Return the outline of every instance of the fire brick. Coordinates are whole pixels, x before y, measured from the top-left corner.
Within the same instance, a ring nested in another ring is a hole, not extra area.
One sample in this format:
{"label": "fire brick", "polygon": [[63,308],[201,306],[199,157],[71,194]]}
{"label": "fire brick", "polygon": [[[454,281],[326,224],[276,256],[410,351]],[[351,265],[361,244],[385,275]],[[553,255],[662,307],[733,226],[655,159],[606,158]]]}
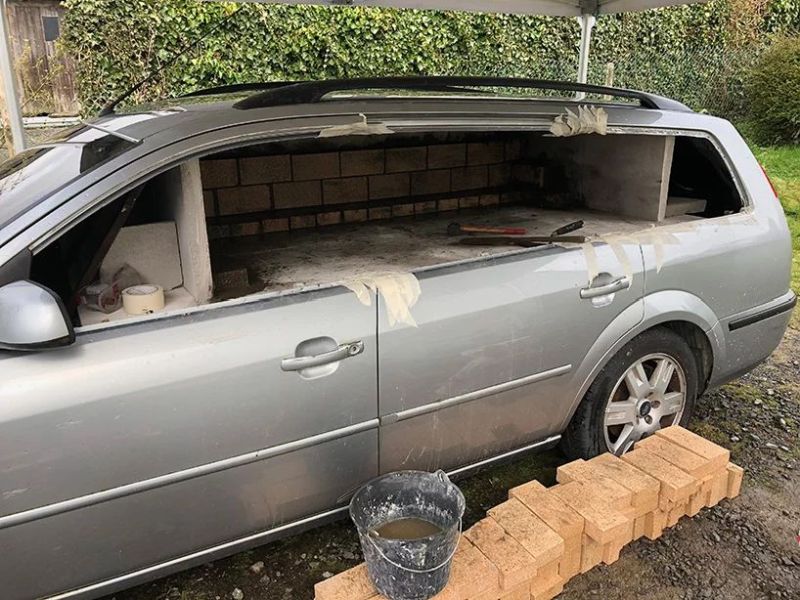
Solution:
{"label": "fire brick", "polygon": [[536,563],[531,555],[492,518],[486,517],[464,533],[471,543],[475,546],[498,568],[501,588],[505,591],[510,591],[530,580],[537,572]]}
{"label": "fire brick", "polygon": [[730,460],[730,452],[726,449],[711,442],[686,429],[677,426],[673,426],[656,431],[656,436],[662,437],[699,455],[712,463],[714,472],[718,469],[724,469]]}
{"label": "fire brick", "polygon": [[564,554],[564,543],[562,538],[522,504],[519,500],[513,498],[489,510],[488,514],[492,517],[533,556],[537,567],[559,559]]}

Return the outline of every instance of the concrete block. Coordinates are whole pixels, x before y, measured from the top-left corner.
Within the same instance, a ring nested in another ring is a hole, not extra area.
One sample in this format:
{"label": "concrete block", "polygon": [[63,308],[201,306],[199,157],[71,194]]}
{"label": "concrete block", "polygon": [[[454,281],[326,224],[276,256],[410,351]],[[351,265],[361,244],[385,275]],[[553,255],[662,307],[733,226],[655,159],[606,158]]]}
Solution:
{"label": "concrete block", "polygon": [[489,516],[493,517],[502,527],[511,536],[533,557],[537,567],[560,559],[564,552],[564,541],[560,536],[529,510],[518,500],[513,498],[487,511]]}
{"label": "concrete block", "polygon": [[511,591],[505,592],[499,597],[499,600],[530,600],[531,596],[530,589],[530,582],[526,582]]}
{"label": "concrete block", "polygon": [[184,285],[176,225],[175,221],[163,221],[161,222],[130,226],[121,228],[100,266],[100,281],[111,282],[115,274],[126,264],[132,267],[141,275],[143,283],[160,285],[167,291]]}
{"label": "concrete block", "polygon": [[315,600],[367,600],[379,596],[368,576],[366,564],[363,563],[353,568],[338,574],[328,579],[319,582],[314,586]]}
{"label": "concrete block", "polygon": [[386,149],[385,154],[385,172],[390,173],[416,171],[426,170],[427,161],[427,146],[419,146],[417,147],[393,148]]}
{"label": "concrete block", "polygon": [[485,166],[475,166],[473,167],[452,168],[451,173],[451,187],[453,191],[460,191],[473,189],[477,189],[488,186],[488,168]]}
{"label": "concrete block", "polygon": [[459,198],[459,208],[463,209],[466,208],[474,208],[479,206],[479,196],[471,196],[467,197]]}
{"label": "concrete block", "polygon": [[687,515],[688,509],[688,500],[686,500],[673,506],[667,514],[667,527],[674,527],[678,523],[679,519]]}
{"label": "concrete block", "polygon": [[254,235],[261,233],[260,223],[256,222],[249,223],[231,224],[229,227],[229,233],[230,237],[240,237]]}
{"label": "concrete block", "polygon": [[368,198],[367,177],[350,177],[348,178],[342,178],[325,180],[322,182],[323,198],[323,204],[336,204],[366,201]]}
{"label": "concrete block", "polygon": [[392,206],[392,216],[397,217],[410,216],[414,214],[414,204],[403,204],[401,205],[396,205]]}
{"label": "concrete block", "polygon": [[560,581],[546,581],[539,585],[531,584],[531,600],[550,600],[560,594],[563,590],[564,583]]}
{"label": "concrete block", "polygon": [[467,144],[467,165],[485,165],[499,163],[503,162],[504,158],[504,144],[501,142],[477,142]]}
{"label": "concrete block", "polygon": [[677,502],[688,499],[699,487],[699,480],[660,457],[643,448],[637,448],[621,456],[623,460],[658,480],[660,484],[659,500],[660,504],[666,501]]}
{"label": "concrete block", "polygon": [[530,594],[532,599],[543,600],[549,600],[562,592],[565,580],[558,574],[558,563],[550,563],[540,568],[537,574],[530,583]]}
{"label": "concrete block", "polygon": [[356,210],[347,210],[343,211],[343,218],[345,223],[362,222],[366,221],[368,217],[368,213],[366,209],[360,209]]}
{"label": "concrete block", "polygon": [[442,169],[440,170],[432,170],[417,172],[411,174],[411,194],[415,195],[443,193],[450,191],[450,169]]}
{"label": "concrete block", "polygon": [[666,525],[667,519],[667,513],[659,508],[645,515],[645,535],[649,540],[654,540],[661,536]]}
{"label": "concrete block", "polygon": [[226,187],[230,187],[238,185],[238,169],[236,159],[209,159],[200,161],[200,165],[202,184],[203,189],[208,189]]}
{"label": "concrete block", "polygon": [[602,473],[598,469],[594,469],[581,459],[557,468],[557,482],[564,483],[575,481],[582,482],[590,486],[595,486],[601,490],[603,501],[610,506],[619,509],[625,509],[632,506],[633,494],[630,490]]}
{"label": "concrete block", "polygon": [[661,436],[651,436],[636,443],[636,448],[644,448],[666,460],[686,472],[695,477],[700,479],[707,475],[713,474],[719,471],[719,467],[714,465],[711,461],[675,443],[669,439]]}
{"label": "concrete block", "polygon": [[740,493],[744,475],[744,471],[743,468],[733,463],[729,463],[726,468],[728,476],[727,483],[727,489],[726,494],[728,498],[736,498]]}
{"label": "concrete block", "polygon": [[501,589],[505,591],[510,591],[530,581],[537,572],[536,562],[532,556],[491,517],[487,517],[477,523],[464,533],[465,537],[487,557],[498,570]]}
{"label": "concrete block", "polygon": [[312,228],[316,226],[316,220],[315,215],[299,215],[290,217],[290,229],[293,230],[307,228]]}
{"label": "concrete block", "polygon": [[289,231],[289,220],[285,218],[280,218],[278,219],[268,219],[262,221],[262,228],[265,233],[285,231]]}
{"label": "concrete block", "polygon": [[430,145],[428,148],[428,168],[432,169],[441,168],[448,168],[464,166],[466,163],[466,144],[460,143],[458,144],[450,144]]}
{"label": "concrete block", "polygon": [[712,483],[712,487],[709,500],[709,506],[713,506],[717,504],[722,500],[727,497],[728,487],[728,473],[727,468],[715,473]]}
{"label": "concrete block", "polygon": [[382,207],[372,208],[368,209],[368,216],[369,220],[374,220],[387,219],[392,217],[392,208],[388,206],[386,207]]}
{"label": "concrete block", "polygon": [[508,164],[489,165],[488,172],[488,186],[495,187],[507,185],[510,181],[511,177],[511,166]]}
{"label": "concrete block", "polygon": [[330,152],[328,153],[296,154],[292,156],[292,172],[294,181],[300,181],[318,179],[334,178],[340,176],[339,157],[339,152]]}
{"label": "concrete block", "polygon": [[468,598],[478,597],[483,594],[494,595],[499,598],[501,592],[498,570],[463,534],[453,559],[449,581],[444,590],[435,596],[433,600],[464,600]]}
{"label": "concrete block", "polygon": [[220,189],[216,191],[219,209],[221,215],[252,213],[263,211],[271,208],[269,187],[264,185],[258,185],[256,186],[251,186]]}
{"label": "concrete block", "polygon": [[230,227],[230,237],[242,237],[250,235],[258,235],[261,231],[261,223],[256,222],[252,223],[233,223]]}
{"label": "concrete block", "polygon": [[519,500],[532,512],[542,520],[565,540],[575,540],[583,534],[585,525],[583,517],[557,497],[549,493],[548,489],[535,480],[511,489],[508,497]]}
{"label": "concrete block", "polygon": [[369,199],[400,198],[410,195],[410,181],[408,173],[399,173],[395,174],[369,176]]}
{"label": "concrete block", "polygon": [[584,518],[585,526],[584,530],[587,535],[601,544],[607,543],[627,535],[633,537],[633,524],[632,519],[624,515],[618,510],[608,505],[599,487],[578,482],[571,482],[552,487],[548,492],[554,495],[577,512]]}
{"label": "concrete block", "polygon": [[588,461],[579,460],[560,467],[557,471],[557,479],[564,482],[573,481],[587,481],[602,477],[612,481],[628,490],[631,494],[631,505],[636,508],[636,516],[640,516],[658,507],[660,484],[657,480],[617,457],[611,454],[602,454]]}
{"label": "concrete block", "polygon": [[317,226],[326,226],[333,225],[341,223],[343,218],[342,213],[338,211],[333,212],[319,213],[316,216]]}
{"label": "concrete block", "polygon": [[437,205],[436,201],[429,201],[425,202],[415,203],[414,208],[415,215],[419,215],[429,213],[435,213],[437,210]]}
{"label": "concrete block", "polygon": [[712,470],[724,469],[730,460],[730,451],[684,428],[677,426],[673,426],[657,431],[655,435],[666,439],[704,458],[712,464]]}
{"label": "concrete block", "polygon": [[279,183],[273,185],[274,203],[274,209],[287,209],[299,207],[322,205],[322,200],[321,185],[320,181],[304,181],[300,182]]}
{"label": "concrete block", "polygon": [[500,196],[497,194],[486,194],[479,196],[479,202],[480,206],[492,206],[500,204]]}
{"label": "concrete block", "polygon": [[206,217],[208,217],[216,215],[215,199],[214,190],[203,190],[203,197],[204,213]]}
{"label": "concrete block", "polygon": [[438,200],[437,207],[440,212],[457,210],[459,207],[457,198],[449,198],[445,199]]}
{"label": "concrete block", "polygon": [[239,159],[239,165],[241,184],[248,185],[288,181],[292,179],[291,164],[289,155],[277,155],[273,156],[250,157]]}
{"label": "concrete block", "polygon": [[220,291],[224,290],[245,288],[249,286],[249,279],[247,269],[243,267],[232,267],[222,268],[213,272],[213,282],[215,291]]}
{"label": "concrete block", "polygon": [[384,149],[375,149],[373,150],[366,150],[344,151],[340,153],[340,160],[341,176],[345,177],[381,174],[384,172]]}
{"label": "concrete block", "polygon": [[582,541],[581,568],[580,566],[581,573],[585,573],[601,563],[603,558],[604,545],[587,536],[589,535],[584,534]]}
{"label": "concrete block", "polygon": [[520,139],[516,139],[505,141],[504,148],[504,160],[509,161],[517,160],[521,158],[522,150],[522,144]]}

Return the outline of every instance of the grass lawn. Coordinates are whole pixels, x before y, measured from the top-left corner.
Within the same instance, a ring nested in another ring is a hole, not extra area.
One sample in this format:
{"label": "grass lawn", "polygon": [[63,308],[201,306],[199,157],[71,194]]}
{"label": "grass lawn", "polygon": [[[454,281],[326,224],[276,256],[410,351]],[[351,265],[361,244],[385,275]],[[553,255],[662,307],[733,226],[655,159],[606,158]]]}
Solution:
{"label": "grass lawn", "polygon": [[[792,280],[792,286],[796,293],[800,293],[800,145],[792,146],[766,147],[752,147],[753,151],[756,157],[764,167],[775,187],[785,211],[792,234],[794,254]],[[796,310],[793,322],[794,327],[800,327],[800,316]]]}

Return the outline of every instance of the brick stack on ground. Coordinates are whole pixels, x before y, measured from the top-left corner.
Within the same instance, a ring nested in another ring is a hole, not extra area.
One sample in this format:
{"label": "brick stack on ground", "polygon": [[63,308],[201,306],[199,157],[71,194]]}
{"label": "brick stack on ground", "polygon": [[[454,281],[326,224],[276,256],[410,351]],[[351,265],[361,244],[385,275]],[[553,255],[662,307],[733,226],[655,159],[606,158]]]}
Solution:
{"label": "brick stack on ground", "polygon": [[[489,510],[486,517],[464,532],[454,557],[448,586],[433,600],[548,600],[558,595],[568,580],[599,565],[615,563],[624,545],[642,537],[655,540],[685,516],[694,516],[702,509],[739,495],[744,474],[743,469],[730,462],[729,451],[683,428],[669,427],[638,443],[635,449],[621,457],[605,454],[587,461],[578,460],[557,468],[557,485],[547,488],[535,480],[510,490],[508,501]],[[317,584],[315,590],[316,600],[378,600],[382,598],[370,582],[365,564],[356,567]]]}

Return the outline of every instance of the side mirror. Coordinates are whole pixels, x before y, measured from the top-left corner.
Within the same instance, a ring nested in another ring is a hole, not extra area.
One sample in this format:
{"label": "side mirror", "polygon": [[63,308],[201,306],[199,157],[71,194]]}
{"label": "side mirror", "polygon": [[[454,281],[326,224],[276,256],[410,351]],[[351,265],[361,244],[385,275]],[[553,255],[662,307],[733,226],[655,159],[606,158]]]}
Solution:
{"label": "side mirror", "polygon": [[48,289],[31,281],[21,280],[0,287],[0,349],[23,351],[30,351],[57,348],[72,344],[75,339],[74,329],[61,299]]}

